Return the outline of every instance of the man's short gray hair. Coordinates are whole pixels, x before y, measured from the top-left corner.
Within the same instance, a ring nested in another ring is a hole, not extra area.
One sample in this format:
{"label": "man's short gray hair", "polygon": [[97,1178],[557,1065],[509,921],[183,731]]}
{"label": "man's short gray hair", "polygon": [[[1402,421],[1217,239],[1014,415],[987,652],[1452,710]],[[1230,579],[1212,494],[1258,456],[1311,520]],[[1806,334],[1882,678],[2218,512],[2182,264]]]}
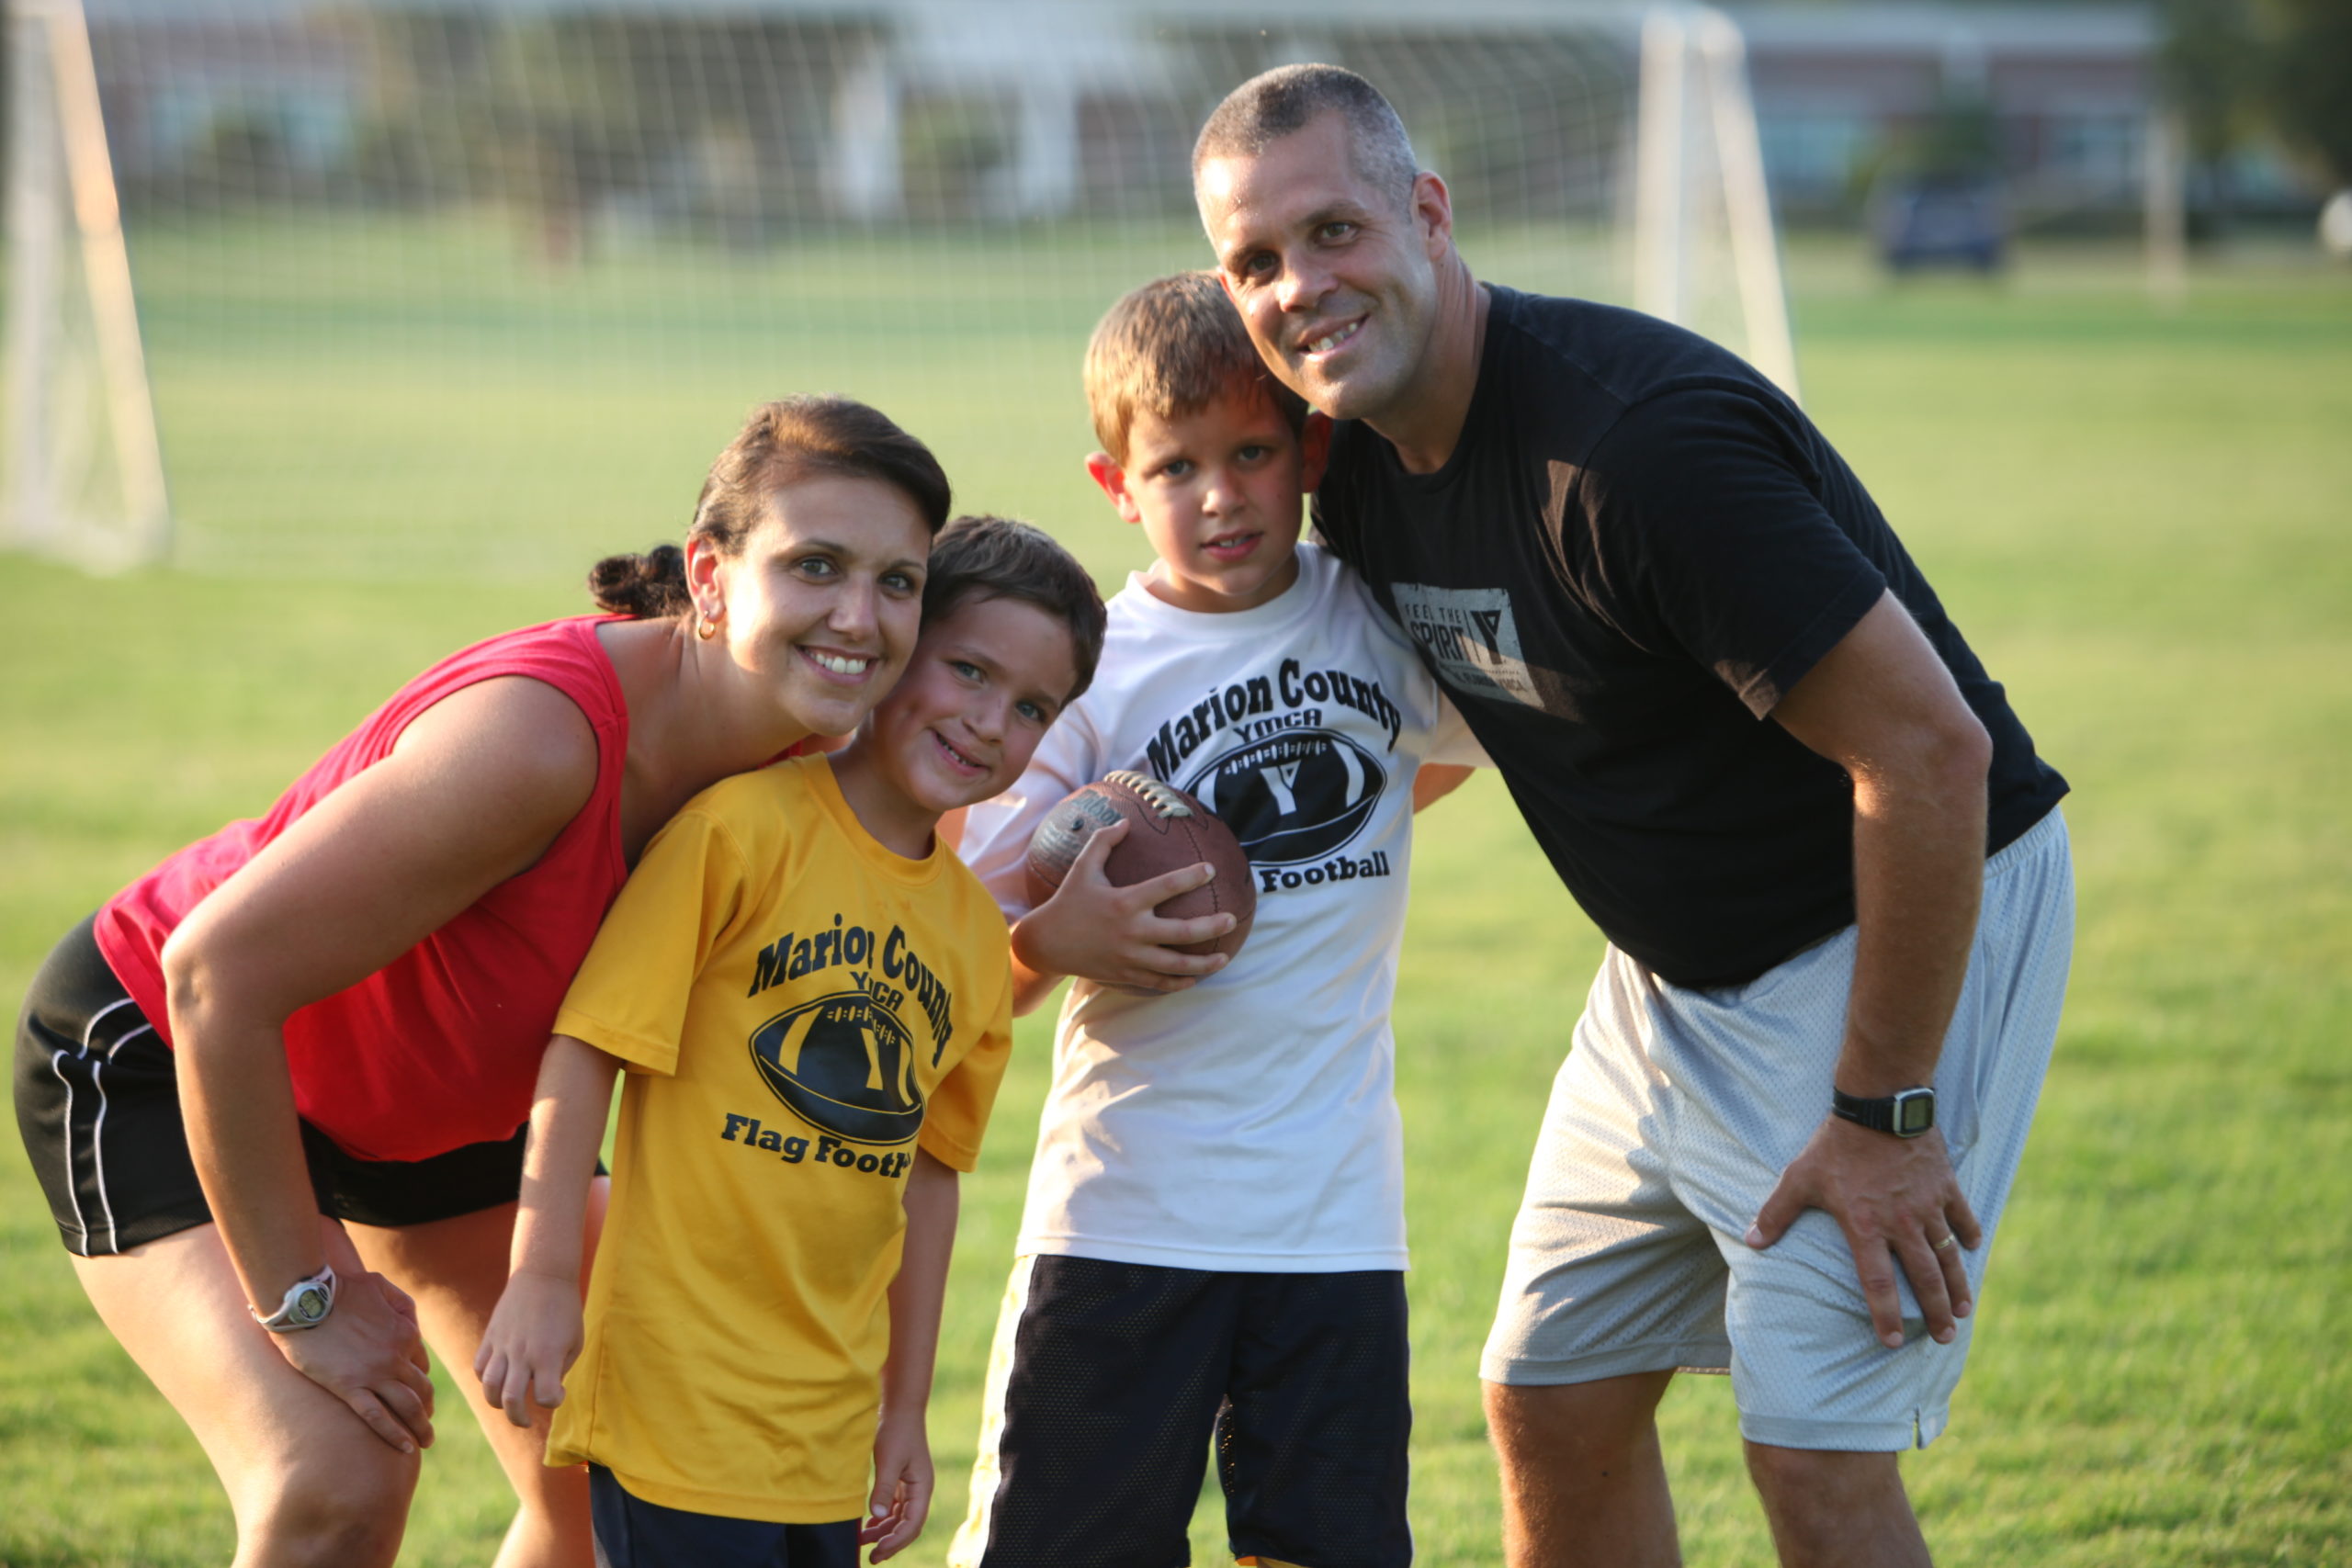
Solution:
{"label": "man's short gray hair", "polygon": [[1335,111],[1346,116],[1353,171],[1377,189],[1389,193],[1402,209],[1409,205],[1419,166],[1404,126],[1386,98],[1363,77],[1336,65],[1308,63],[1283,66],[1258,75],[1230,92],[1208,119],[1196,142],[1192,164],[1195,183],[1204,164],[1220,158],[1260,155],[1269,144],[1302,129],[1323,113]]}

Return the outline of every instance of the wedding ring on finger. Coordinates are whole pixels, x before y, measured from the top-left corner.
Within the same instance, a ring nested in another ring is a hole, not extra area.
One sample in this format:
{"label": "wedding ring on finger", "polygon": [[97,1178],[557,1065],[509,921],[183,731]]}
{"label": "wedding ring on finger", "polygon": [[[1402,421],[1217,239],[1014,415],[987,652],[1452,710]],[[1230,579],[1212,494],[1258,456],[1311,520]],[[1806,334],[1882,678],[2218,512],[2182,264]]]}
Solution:
{"label": "wedding ring on finger", "polygon": [[1949,1248],[1956,1245],[1957,1241],[1956,1234],[1948,1232],[1945,1236],[1932,1244],[1933,1249],[1939,1252]]}

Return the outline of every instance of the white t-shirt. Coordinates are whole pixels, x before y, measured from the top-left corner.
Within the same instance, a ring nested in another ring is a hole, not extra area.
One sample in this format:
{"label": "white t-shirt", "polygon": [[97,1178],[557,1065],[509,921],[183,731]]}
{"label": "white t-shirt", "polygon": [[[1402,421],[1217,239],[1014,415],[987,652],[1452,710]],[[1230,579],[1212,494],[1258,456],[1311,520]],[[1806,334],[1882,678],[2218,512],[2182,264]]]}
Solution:
{"label": "white t-shirt", "polygon": [[1058,1021],[1053,1068],[1018,1250],[1208,1270],[1311,1272],[1406,1268],[1399,1121],[1392,1092],[1393,1047],[1388,1020],[1408,893],[1412,780],[1422,761],[1481,764],[1486,759],[1408,642],[1351,572],[1322,549],[1302,543],[1298,581],[1275,601],[1247,612],[1201,615],[1153,598],[1140,574],[1110,602],[1107,640],[1095,684],[1057,719],[1013,789],[969,813],[963,853],[1011,916],[1026,914],[1025,852],[1038,822],[1070,792],[1121,768],[1144,772],[1193,794],[1235,829],[1252,863],[1259,899],[1253,930],[1233,963],[1193,989],[1156,996],[1075,982]]}

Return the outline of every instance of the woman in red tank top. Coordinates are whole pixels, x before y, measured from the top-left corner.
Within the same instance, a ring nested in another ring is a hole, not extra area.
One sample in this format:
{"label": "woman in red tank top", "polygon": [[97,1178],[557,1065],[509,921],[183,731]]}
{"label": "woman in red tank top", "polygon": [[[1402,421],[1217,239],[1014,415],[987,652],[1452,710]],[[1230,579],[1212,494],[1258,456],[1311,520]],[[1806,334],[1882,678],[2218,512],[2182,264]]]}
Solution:
{"label": "woman in red tank top", "polygon": [[[107,1324],[203,1442],[236,1511],[242,1562],[391,1562],[433,1423],[424,1346],[465,1369],[504,1283],[529,1091],[558,1002],[635,855],[682,804],[721,777],[761,766],[810,736],[848,733],[897,679],[918,633],[924,557],[949,508],[948,482],[926,447],[875,411],[844,400],[796,399],[759,408],[707,479],[685,547],[602,561],[589,581],[606,615],[512,633],[456,655],[405,687],[256,821],[233,824],[142,877],[62,944],[28,997],[17,1058],[18,1119],[83,1285]],[[522,1504],[499,1563],[590,1563],[585,1476],[540,1464],[544,1435],[476,1409]]]}

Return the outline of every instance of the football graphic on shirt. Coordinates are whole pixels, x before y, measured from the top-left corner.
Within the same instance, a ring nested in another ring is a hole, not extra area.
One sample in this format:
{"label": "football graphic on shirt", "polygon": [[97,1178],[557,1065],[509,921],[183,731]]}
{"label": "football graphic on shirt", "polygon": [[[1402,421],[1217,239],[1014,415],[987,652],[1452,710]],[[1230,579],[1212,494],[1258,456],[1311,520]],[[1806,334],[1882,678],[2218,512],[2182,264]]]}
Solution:
{"label": "football graphic on shirt", "polygon": [[775,1096],[810,1125],[854,1142],[888,1145],[912,1141],[923,1122],[923,1102],[915,1077],[915,1046],[910,1033],[894,1013],[860,990],[836,992],[785,1012],[763,1024],[751,1038],[754,1066]]}
{"label": "football graphic on shirt", "polygon": [[1386,782],[1386,770],[1372,752],[1341,734],[1317,729],[1289,731],[1230,750],[1209,763],[1182,786],[1231,828],[1254,865],[1279,865],[1318,861],[1347,845],[1371,818]]}

